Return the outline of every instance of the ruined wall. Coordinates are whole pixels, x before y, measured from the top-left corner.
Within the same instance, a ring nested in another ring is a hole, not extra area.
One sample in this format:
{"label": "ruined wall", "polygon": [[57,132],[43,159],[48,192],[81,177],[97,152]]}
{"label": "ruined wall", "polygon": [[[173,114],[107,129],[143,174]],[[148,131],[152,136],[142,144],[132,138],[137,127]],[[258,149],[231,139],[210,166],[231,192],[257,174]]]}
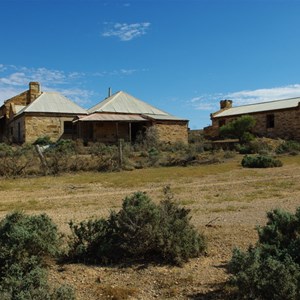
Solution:
{"label": "ruined wall", "polygon": [[41,95],[40,84],[37,82],[30,82],[29,85],[29,90],[22,92],[22,93],[4,101],[3,109],[0,111],[2,111],[4,115],[5,113],[7,118],[9,118],[10,108],[10,104],[25,106],[29,105],[32,102],[39,96]]}
{"label": "ruined wall", "polygon": [[158,132],[159,138],[160,140],[164,142],[171,143],[179,142],[188,143],[188,126],[187,122],[176,122],[166,121],[164,122],[158,122],[154,125]]}
{"label": "ruined wall", "polygon": [[50,136],[51,140],[55,141],[62,137],[65,138],[67,137],[63,136],[64,132],[64,121],[72,121],[74,118],[74,116],[31,116],[25,115],[25,137],[24,142],[33,142],[39,137]]}
{"label": "ruined wall", "polygon": [[26,91],[22,93],[9,99],[4,102],[3,112],[6,116],[7,120],[9,118],[10,108],[10,104],[12,103],[16,105],[20,105],[25,106],[27,105],[29,95],[29,91]]}
{"label": "ruined wall", "polygon": [[[264,112],[252,114],[248,114],[255,118],[256,123],[255,127],[253,131],[256,135],[274,138],[291,139],[300,140],[300,108],[298,107],[296,108],[283,110]],[[208,133],[212,136],[218,136],[219,128],[219,123],[223,121],[227,124],[240,116],[234,116],[230,117],[218,118],[213,118],[211,127],[207,128],[206,133]],[[274,115],[274,128],[267,128],[267,115]]]}

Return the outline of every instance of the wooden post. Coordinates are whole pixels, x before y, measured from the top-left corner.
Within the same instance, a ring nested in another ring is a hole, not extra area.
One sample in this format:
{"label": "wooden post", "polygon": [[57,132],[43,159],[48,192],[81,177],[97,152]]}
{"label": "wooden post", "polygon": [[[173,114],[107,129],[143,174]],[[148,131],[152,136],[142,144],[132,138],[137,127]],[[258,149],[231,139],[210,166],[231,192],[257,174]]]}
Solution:
{"label": "wooden post", "polygon": [[118,142],[119,140],[119,126],[117,125],[119,125],[117,121],[116,123],[116,138]]}
{"label": "wooden post", "polygon": [[37,152],[41,162],[44,173],[44,175],[46,175],[48,170],[48,167],[47,162],[42,152],[41,148],[38,144],[34,146],[36,147],[35,148]]}
{"label": "wooden post", "polygon": [[119,168],[122,169],[123,163],[123,151],[122,147],[123,141],[124,140],[120,139],[118,141],[118,152],[119,164]]}
{"label": "wooden post", "polygon": [[131,121],[129,124],[129,141],[131,145],[132,139],[132,132]]}

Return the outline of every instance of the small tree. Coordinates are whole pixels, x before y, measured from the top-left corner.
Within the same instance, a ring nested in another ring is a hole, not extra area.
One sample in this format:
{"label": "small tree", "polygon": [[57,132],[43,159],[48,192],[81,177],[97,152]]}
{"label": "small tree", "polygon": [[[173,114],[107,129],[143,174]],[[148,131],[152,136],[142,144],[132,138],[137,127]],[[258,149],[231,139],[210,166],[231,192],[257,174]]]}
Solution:
{"label": "small tree", "polygon": [[246,143],[250,141],[254,138],[253,134],[251,132],[256,123],[256,121],[252,116],[246,115],[240,117],[221,127],[220,128],[220,135],[221,137],[230,138],[238,138],[240,143]]}

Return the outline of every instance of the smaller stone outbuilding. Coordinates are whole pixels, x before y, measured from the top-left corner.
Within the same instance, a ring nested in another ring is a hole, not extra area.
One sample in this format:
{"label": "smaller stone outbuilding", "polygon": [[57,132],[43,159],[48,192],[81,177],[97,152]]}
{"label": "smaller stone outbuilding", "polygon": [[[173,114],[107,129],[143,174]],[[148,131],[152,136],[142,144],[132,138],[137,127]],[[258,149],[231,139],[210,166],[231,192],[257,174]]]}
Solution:
{"label": "smaller stone outbuilding", "polygon": [[232,100],[224,100],[220,101],[220,110],[212,114],[211,115],[212,125],[204,128],[204,133],[207,138],[216,139],[219,137],[219,128],[237,118],[244,115],[251,115],[256,120],[256,124],[252,132],[258,136],[287,139],[300,140],[300,98],[291,98],[289,99],[278,100],[235,107],[232,106]]}
{"label": "smaller stone outbuilding", "polygon": [[33,142],[40,137],[49,136],[53,141],[63,138],[67,138],[71,139],[77,135],[75,126],[72,121],[79,115],[86,115],[87,111],[76,104],[59,93],[55,92],[42,92],[38,82],[29,82],[29,90],[5,101],[0,110],[0,141],[6,141],[16,143]]}
{"label": "smaller stone outbuilding", "polygon": [[78,138],[82,139],[86,142],[116,143],[120,139],[130,142],[134,142],[139,134],[145,133],[146,129],[152,127],[156,129],[159,140],[168,143],[182,142],[187,144],[188,140],[188,120],[176,117],[155,107],[132,96],[125,92],[120,91],[111,95],[109,94],[107,98],[88,110],[89,114],[78,118],[74,123],[77,123],[78,131]]}

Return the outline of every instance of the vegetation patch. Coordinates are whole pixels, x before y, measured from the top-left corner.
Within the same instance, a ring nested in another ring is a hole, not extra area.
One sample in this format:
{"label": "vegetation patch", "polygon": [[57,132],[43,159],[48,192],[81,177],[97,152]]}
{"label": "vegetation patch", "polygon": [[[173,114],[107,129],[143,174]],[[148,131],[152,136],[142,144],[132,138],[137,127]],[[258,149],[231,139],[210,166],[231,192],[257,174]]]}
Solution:
{"label": "vegetation patch", "polygon": [[28,216],[19,212],[15,212],[5,217],[0,223],[0,299],[22,300],[39,299],[62,300],[67,299],[74,300],[75,296],[73,289],[68,286],[62,286],[55,290],[51,290],[47,282],[47,274],[45,266],[47,259],[56,256],[59,251],[60,239],[56,227],[49,218],[44,214],[36,216]]}
{"label": "vegetation patch", "polygon": [[79,261],[93,263],[122,263],[130,260],[137,261],[155,261],[163,263],[179,265],[191,258],[203,254],[206,247],[204,236],[198,233],[190,223],[189,210],[180,207],[172,201],[170,194],[166,194],[166,198],[157,205],[144,193],[138,192],[130,196],[125,198],[123,202],[122,209],[118,212],[112,211],[107,219],[100,219],[85,221],[78,224],[70,223],[70,227],[73,234],[71,238],[68,258],[74,261]]}
{"label": "vegetation patch", "polygon": [[295,215],[278,209],[267,213],[268,221],[266,226],[257,228],[259,239],[255,246],[250,246],[248,251],[244,252],[238,249],[233,250],[233,255],[228,267],[229,272],[231,273],[230,284],[237,289],[237,299],[285,299],[294,300],[299,299],[300,295],[300,235],[300,208],[297,208]]}
{"label": "vegetation patch", "polygon": [[241,163],[243,167],[250,168],[265,168],[280,167],[282,166],[282,162],[278,159],[273,158],[273,157],[261,155],[249,156],[251,155],[245,155]]}

